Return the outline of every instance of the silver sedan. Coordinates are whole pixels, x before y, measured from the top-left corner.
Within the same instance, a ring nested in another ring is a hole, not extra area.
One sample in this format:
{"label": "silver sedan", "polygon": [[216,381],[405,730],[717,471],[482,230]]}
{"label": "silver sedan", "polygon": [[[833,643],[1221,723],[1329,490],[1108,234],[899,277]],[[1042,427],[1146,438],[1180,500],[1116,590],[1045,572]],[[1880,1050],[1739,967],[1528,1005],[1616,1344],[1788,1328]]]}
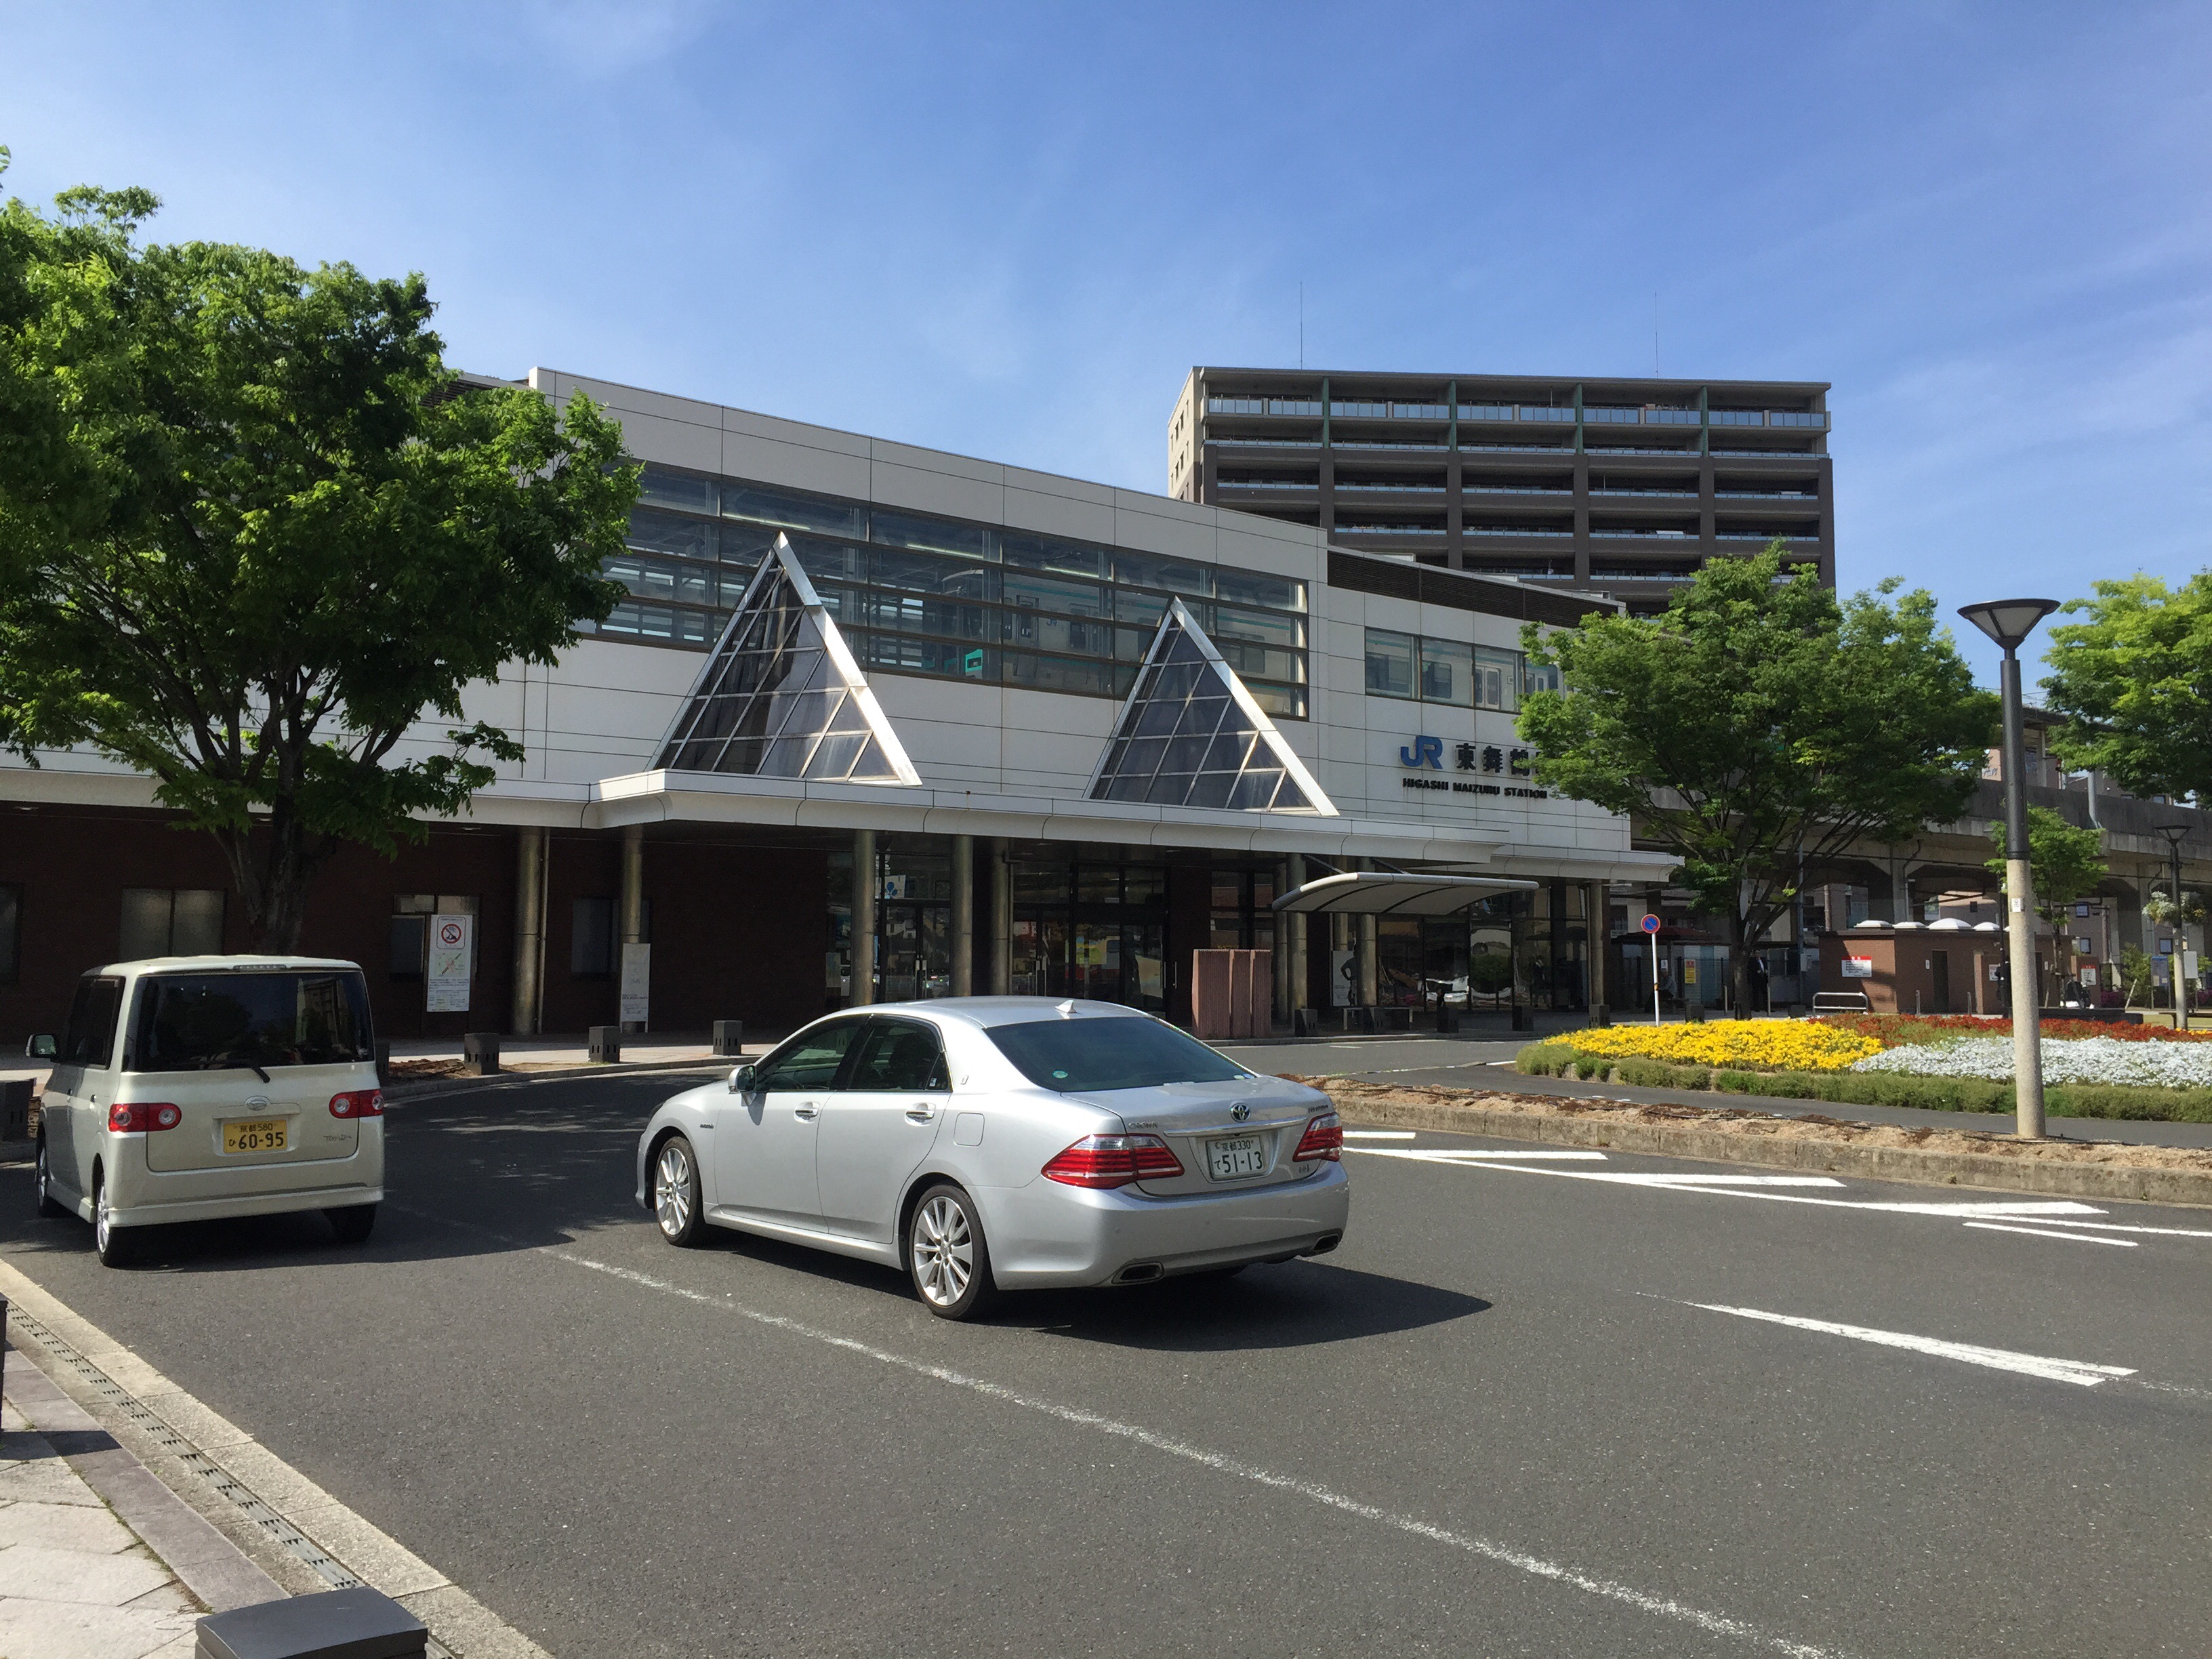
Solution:
{"label": "silver sedan", "polygon": [[977,1315],[1005,1289],[1137,1284],[1181,1274],[1230,1274],[1249,1264],[1327,1253],[1340,1242],[1350,1207],[1340,1123],[1326,1094],[1285,1079],[1254,1073],[1163,1021],[1119,1005],[1036,998],[963,998],[843,1012],[806,1026],[760,1061],[669,1099],[654,1113],[638,1142],[636,1195],[672,1244],[696,1244],[708,1227],[728,1227],[903,1267],[931,1311],[953,1320]]}

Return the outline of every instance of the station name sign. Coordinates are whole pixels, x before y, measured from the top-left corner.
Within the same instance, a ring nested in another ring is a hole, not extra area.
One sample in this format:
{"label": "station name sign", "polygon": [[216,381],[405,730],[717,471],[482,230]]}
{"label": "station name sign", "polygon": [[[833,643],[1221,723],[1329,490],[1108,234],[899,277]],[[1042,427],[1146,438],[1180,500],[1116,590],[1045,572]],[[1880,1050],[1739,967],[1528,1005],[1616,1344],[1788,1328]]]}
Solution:
{"label": "station name sign", "polygon": [[1533,752],[1526,747],[1504,748],[1462,741],[1453,745],[1454,771],[1495,775],[1500,781],[1478,781],[1419,775],[1425,771],[1443,771],[1446,745],[1443,738],[1421,734],[1400,749],[1401,764],[1414,774],[1401,780],[1405,788],[1534,799],[1550,799],[1548,790],[1504,782],[1504,777],[1526,778],[1532,770]]}

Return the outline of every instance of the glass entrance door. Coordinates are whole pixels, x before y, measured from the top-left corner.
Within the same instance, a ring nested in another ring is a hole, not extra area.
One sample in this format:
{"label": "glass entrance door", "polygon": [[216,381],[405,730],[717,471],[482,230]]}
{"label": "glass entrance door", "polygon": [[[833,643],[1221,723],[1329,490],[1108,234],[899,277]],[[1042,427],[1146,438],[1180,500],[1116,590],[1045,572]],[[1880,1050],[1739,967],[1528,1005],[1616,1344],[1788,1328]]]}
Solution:
{"label": "glass entrance door", "polygon": [[884,901],[879,912],[880,1000],[891,1003],[950,995],[950,906],[945,903]]}

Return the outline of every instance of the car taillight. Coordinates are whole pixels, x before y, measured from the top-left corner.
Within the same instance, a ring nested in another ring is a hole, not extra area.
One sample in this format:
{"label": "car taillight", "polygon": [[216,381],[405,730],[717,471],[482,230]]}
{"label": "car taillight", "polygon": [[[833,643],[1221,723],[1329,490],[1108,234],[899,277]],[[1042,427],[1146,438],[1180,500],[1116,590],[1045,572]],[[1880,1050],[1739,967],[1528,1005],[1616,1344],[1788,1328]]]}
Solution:
{"label": "car taillight", "polygon": [[1047,1178],[1068,1185],[1097,1189],[1111,1189],[1138,1181],[1174,1179],[1186,1173],[1172,1150],[1157,1135],[1093,1135],[1079,1139],[1049,1161],[1041,1171]]}
{"label": "car taillight", "polygon": [[109,1130],[118,1133],[144,1132],[174,1128],[181,1120],[181,1111],[175,1104],[143,1102],[125,1103],[118,1102],[112,1104],[108,1121]]}
{"label": "car taillight", "polygon": [[383,1115],[383,1109],[380,1089],[338,1093],[331,1097],[329,1105],[330,1114],[337,1118],[361,1118]]}
{"label": "car taillight", "polygon": [[1344,1136],[1340,1119],[1335,1113],[1327,1113],[1310,1119],[1294,1153],[1294,1161],[1311,1161],[1317,1160],[1340,1161]]}

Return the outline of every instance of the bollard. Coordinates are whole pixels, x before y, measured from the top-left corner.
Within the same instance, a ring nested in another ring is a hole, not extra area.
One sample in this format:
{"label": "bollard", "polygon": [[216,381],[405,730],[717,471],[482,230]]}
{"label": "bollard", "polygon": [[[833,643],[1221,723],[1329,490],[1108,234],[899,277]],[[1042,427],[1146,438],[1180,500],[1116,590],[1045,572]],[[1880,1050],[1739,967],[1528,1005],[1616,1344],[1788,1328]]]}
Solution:
{"label": "bollard", "polygon": [[428,1627],[398,1602],[366,1585],[260,1603],[201,1618],[197,1624],[196,1659],[411,1659],[427,1654]]}
{"label": "bollard", "polygon": [[744,1038],[744,1024],[742,1020],[729,1019],[713,1021],[713,1054],[717,1057],[737,1057],[742,1055]]}
{"label": "bollard", "polygon": [[484,1077],[500,1073],[501,1036],[496,1032],[476,1032],[465,1034],[464,1045],[465,1073]]}
{"label": "bollard", "polygon": [[587,1030],[588,1059],[594,1063],[617,1063],[620,1061],[622,1029],[618,1024],[591,1026]]}
{"label": "bollard", "polygon": [[1300,1038],[1319,1036],[1318,1011],[1309,1007],[1293,1009],[1292,1013],[1292,1035]]}

